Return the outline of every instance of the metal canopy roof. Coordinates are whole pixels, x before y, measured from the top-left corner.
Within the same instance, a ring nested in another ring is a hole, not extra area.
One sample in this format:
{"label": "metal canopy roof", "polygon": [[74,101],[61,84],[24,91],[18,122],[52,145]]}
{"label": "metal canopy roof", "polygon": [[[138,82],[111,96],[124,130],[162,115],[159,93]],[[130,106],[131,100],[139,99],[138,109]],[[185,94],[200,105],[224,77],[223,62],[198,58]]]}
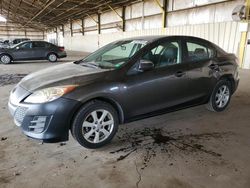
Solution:
{"label": "metal canopy roof", "polygon": [[31,27],[43,30],[60,25],[66,23],[70,20],[80,19],[90,15],[104,12],[108,10],[117,8],[128,5],[135,2],[137,2],[140,0],[0,0],[0,14],[2,15],[9,21],[17,23],[25,27]]}

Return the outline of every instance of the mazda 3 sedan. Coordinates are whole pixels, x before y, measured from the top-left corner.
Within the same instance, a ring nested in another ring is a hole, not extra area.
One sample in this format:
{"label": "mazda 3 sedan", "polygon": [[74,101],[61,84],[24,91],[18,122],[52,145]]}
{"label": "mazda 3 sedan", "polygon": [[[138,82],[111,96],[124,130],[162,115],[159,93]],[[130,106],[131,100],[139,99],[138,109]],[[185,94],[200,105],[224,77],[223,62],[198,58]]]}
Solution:
{"label": "mazda 3 sedan", "polygon": [[67,56],[66,52],[64,51],[64,47],[59,47],[51,43],[50,43],[43,41],[26,41],[17,44],[8,48],[4,48],[0,49],[0,62],[3,64],[9,64],[13,61],[28,60],[47,60],[51,62],[56,62],[58,58],[63,58]]}
{"label": "mazda 3 sedan", "polygon": [[238,67],[238,61],[235,55],[227,53],[213,43],[199,38],[182,36],[149,36],[122,40],[111,43],[103,47],[81,60],[71,63],[62,64],[33,73],[23,78],[11,92],[9,102],[9,109],[16,125],[20,127],[24,134],[30,137],[49,142],[64,141],[68,140],[70,131],[74,138],[83,146],[89,148],[98,148],[110,142],[117,131],[119,124],[163,113],[203,104],[210,110],[218,112],[222,111],[228,106],[231,97],[237,88],[239,82]]}

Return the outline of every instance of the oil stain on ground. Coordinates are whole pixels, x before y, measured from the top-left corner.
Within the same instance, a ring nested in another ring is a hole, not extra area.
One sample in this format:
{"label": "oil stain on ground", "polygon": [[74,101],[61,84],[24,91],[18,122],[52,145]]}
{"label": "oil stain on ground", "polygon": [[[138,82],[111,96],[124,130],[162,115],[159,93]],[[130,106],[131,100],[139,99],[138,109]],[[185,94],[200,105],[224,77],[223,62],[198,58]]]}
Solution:
{"label": "oil stain on ground", "polygon": [[2,74],[4,75],[0,75],[0,87],[3,86],[7,85],[14,84],[18,83],[21,79],[27,75],[28,74]]}
{"label": "oil stain on ground", "polygon": [[[132,131],[122,130],[123,133],[118,136],[118,140],[122,143],[120,147],[110,152],[112,154],[119,154],[119,157],[115,160],[120,161],[125,159],[135,152],[143,153],[143,164],[142,169],[146,168],[151,159],[155,157],[161,153],[165,153],[170,158],[174,158],[174,155],[182,153],[186,155],[200,154],[207,155],[217,158],[221,158],[222,156],[221,154],[206,147],[205,143],[214,140],[221,139],[231,133],[222,133],[214,132],[210,133],[192,134],[185,134],[180,130],[174,132],[170,132],[166,131],[161,128],[153,128],[155,129],[147,128],[143,128],[145,129]],[[173,162],[168,165],[173,166]]]}

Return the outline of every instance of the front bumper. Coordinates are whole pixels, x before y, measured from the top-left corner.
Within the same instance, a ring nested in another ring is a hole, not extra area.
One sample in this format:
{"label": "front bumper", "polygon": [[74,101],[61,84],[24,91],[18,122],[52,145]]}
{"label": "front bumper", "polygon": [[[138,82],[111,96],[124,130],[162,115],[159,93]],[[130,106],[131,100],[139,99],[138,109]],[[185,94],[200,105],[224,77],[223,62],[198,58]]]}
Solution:
{"label": "front bumper", "polygon": [[8,105],[10,113],[14,117],[14,121],[16,125],[20,127],[24,134],[32,138],[42,140],[46,142],[55,142],[64,141],[68,140],[69,130],[71,125],[71,121],[74,114],[80,105],[79,102],[71,99],[63,98],[58,99],[49,103],[39,104],[29,104],[20,102],[20,103],[16,105],[9,101]]}

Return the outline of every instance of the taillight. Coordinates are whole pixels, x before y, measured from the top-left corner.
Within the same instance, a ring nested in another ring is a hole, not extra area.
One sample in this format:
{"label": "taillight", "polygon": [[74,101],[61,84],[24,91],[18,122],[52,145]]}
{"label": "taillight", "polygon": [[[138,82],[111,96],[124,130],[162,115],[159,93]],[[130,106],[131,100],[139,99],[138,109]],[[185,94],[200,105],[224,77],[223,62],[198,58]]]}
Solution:
{"label": "taillight", "polygon": [[61,51],[64,51],[65,50],[64,47],[59,47],[60,52]]}

